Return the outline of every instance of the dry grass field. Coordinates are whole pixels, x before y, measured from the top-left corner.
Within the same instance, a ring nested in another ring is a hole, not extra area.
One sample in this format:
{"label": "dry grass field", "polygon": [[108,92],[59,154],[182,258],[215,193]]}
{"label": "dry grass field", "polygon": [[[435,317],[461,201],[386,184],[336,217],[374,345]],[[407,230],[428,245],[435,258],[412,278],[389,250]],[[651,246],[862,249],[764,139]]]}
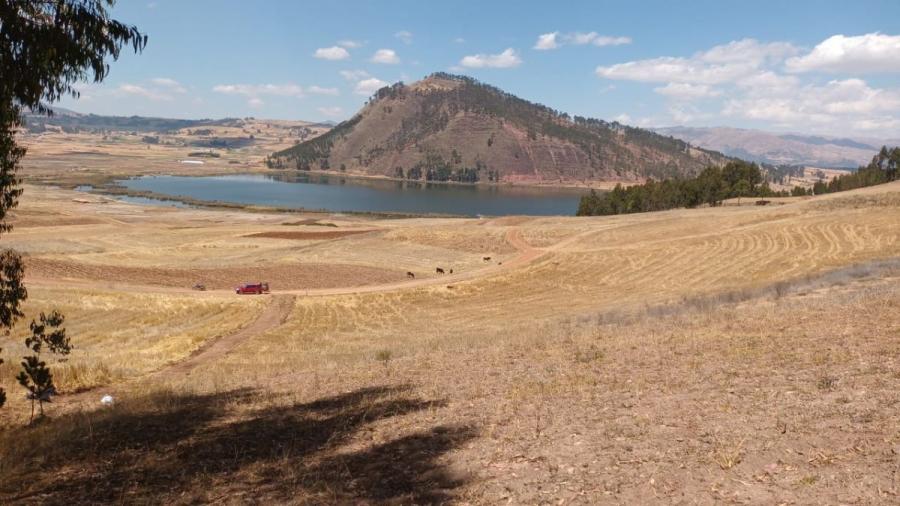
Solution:
{"label": "dry grass field", "polygon": [[[30,185],[3,244],[27,253],[28,314],[56,307],[64,312],[75,350],[65,363],[51,359],[61,391],[42,424],[26,428],[27,406],[12,379],[15,358],[0,367],[0,380],[11,395],[0,424],[0,501],[7,503],[417,503],[595,504],[599,503],[896,504],[900,496],[900,186],[895,184],[765,206],[739,206],[596,218],[545,217],[380,219],[326,214],[294,215],[139,206],[61,189]],[[257,279],[271,283],[271,296],[237,296],[232,286]],[[19,356],[19,335],[0,338],[6,358]],[[107,392],[118,400],[112,408],[97,402]],[[190,290],[199,281],[209,290]]]}
{"label": "dry grass field", "polygon": [[[23,161],[26,177],[30,180],[66,185],[84,183],[101,183],[112,179],[146,174],[203,175],[262,172],[266,170],[263,160],[269,153],[294,145],[305,135],[311,137],[326,131],[327,127],[300,121],[260,120],[245,118],[221,124],[181,129],[162,134],[152,133],[113,131],[103,134],[88,132],[67,133],[54,128],[38,134],[24,132],[21,137],[22,144],[28,148],[28,155]],[[203,147],[202,144],[221,140],[231,141],[234,147]],[[190,156],[202,152],[214,152],[215,158]],[[144,142],[144,136],[158,137],[157,145]],[[199,163],[184,164],[183,160],[192,160]]]}

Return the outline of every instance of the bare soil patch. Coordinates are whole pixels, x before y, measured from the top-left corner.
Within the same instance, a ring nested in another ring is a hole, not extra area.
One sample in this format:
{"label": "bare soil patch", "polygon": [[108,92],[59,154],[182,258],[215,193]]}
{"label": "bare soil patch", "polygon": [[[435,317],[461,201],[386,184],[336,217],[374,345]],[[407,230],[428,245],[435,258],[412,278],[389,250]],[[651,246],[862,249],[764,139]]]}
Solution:
{"label": "bare soil patch", "polygon": [[273,290],[285,289],[330,288],[379,284],[405,280],[405,271],[353,265],[321,263],[253,266],[239,266],[216,268],[173,268],[100,265],[31,257],[26,259],[28,277],[48,279],[72,279],[94,281],[100,286],[106,283],[124,283],[129,284],[188,288],[197,283],[202,283],[209,289],[228,289],[245,282],[262,280],[268,281]]}
{"label": "bare soil patch", "polygon": [[334,239],[348,236],[368,233],[374,231],[374,229],[368,229],[364,230],[346,230],[324,231],[279,231],[261,232],[246,235],[242,237],[259,238],[287,239],[298,240],[319,240]]}
{"label": "bare soil patch", "polygon": [[14,227],[19,228],[46,227],[87,225],[102,224],[102,220],[96,218],[90,217],[71,216],[47,213],[29,213],[15,215],[11,221]]}

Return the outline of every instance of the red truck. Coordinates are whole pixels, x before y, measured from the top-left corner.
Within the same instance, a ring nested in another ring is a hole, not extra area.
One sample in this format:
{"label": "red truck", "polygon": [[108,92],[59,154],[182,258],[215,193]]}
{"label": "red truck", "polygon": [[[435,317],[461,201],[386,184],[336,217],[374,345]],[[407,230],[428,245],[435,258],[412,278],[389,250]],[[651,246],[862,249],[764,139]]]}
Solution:
{"label": "red truck", "polygon": [[260,283],[250,283],[244,284],[236,288],[236,294],[262,294],[269,293],[269,288],[268,283],[258,282]]}

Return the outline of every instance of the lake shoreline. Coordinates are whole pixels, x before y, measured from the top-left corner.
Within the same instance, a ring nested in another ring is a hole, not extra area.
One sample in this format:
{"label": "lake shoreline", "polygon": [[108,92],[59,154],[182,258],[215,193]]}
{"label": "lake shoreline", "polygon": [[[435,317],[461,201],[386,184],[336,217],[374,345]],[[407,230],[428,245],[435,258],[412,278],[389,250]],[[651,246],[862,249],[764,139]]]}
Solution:
{"label": "lake shoreline", "polygon": [[391,218],[414,217],[465,217],[518,215],[559,216],[573,215],[585,189],[556,189],[499,185],[450,184],[377,178],[364,179],[332,174],[309,174],[304,172],[265,174],[252,173],[215,176],[156,175],[122,178],[97,184],[96,180],[84,185],[65,185],[73,189],[112,196],[126,196],[165,202],[176,202],[195,207],[242,209],[254,211],[300,213],[341,213]]}

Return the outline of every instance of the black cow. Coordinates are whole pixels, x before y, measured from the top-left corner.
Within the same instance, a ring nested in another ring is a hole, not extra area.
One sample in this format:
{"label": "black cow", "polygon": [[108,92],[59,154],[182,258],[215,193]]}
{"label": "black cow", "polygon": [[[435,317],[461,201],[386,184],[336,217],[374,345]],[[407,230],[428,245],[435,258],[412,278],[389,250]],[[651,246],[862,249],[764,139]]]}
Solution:
{"label": "black cow", "polygon": [[437,269],[436,267],[436,273],[439,274],[445,274],[445,272],[442,268],[438,267]]}

